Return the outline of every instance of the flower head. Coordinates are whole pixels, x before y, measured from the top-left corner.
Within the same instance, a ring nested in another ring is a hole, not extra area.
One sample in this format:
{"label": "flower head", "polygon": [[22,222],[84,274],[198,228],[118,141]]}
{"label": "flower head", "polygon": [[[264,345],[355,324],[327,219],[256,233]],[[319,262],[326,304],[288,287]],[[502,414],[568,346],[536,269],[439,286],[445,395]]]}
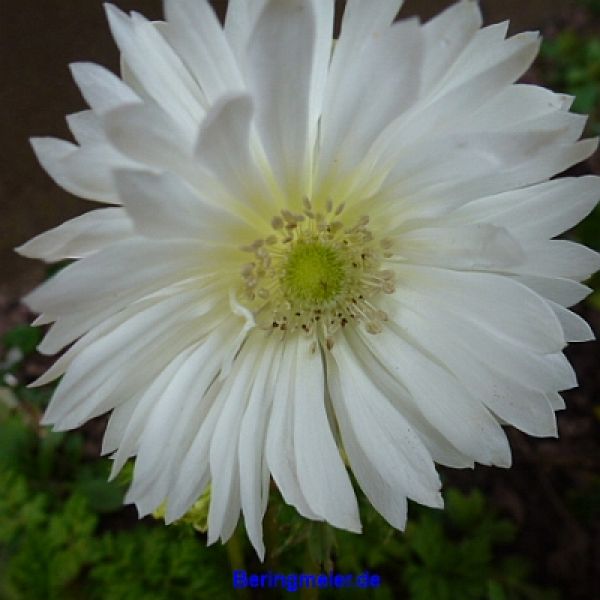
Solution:
{"label": "flower head", "polygon": [[208,540],[229,539],[242,511],[251,542],[263,557],[262,522],[272,477],[285,499],[304,516],[359,532],[358,509],[347,466],[376,509],[397,529],[405,526],[408,498],[430,506],[442,506],[436,463],[460,468],[479,463],[509,466],[511,453],[501,425],[510,424],[534,436],[556,436],[555,411],[565,407],[558,392],[576,385],[575,375],[562,353],[567,342],[593,338],[588,324],[567,309],[590,291],[580,283],[598,268],[598,255],[570,241],[551,239],[580,221],[598,202],[600,186],[596,177],[550,179],[595,151],[596,140],[579,141],[586,118],[568,112],[572,99],[536,86],[514,84],[538,53],[538,34],[526,33],[506,39],[506,23],[483,28],[477,3],[464,0],[422,26],[416,19],[394,22],[401,0],[348,0],[338,41],[332,45],[333,0],[231,0],[223,29],[205,0],[165,0],[166,23],[154,23],[107,5],[109,23],[123,60],[121,79],[96,64],[74,63],[72,73],[90,109],[67,117],[76,144],[45,137],[31,140],[40,162],[57,183],[78,196],[111,205],[87,213],[29,241],[19,251],[46,260],[79,259],[26,298],[42,324],[53,323],[39,349],[49,354],[71,345],[37,384],[62,377],[43,421],[63,431],[112,410],[102,449],[113,457],[115,474],[132,455],[138,457],[128,499],[144,516],[166,502],[167,521],[178,520],[211,485]]}

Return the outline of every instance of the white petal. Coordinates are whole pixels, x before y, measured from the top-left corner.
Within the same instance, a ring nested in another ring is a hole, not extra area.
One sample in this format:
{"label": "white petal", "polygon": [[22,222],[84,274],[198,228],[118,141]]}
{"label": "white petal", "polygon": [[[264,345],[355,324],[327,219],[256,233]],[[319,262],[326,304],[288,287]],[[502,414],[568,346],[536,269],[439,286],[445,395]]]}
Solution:
{"label": "white petal", "polygon": [[554,278],[542,277],[535,275],[519,275],[514,278],[527,286],[540,295],[563,306],[569,307],[575,305],[589,295],[592,291],[592,289],[578,282],[563,278]]}
{"label": "white petal", "polygon": [[511,272],[547,277],[561,277],[582,281],[587,279],[600,268],[600,254],[582,245],[566,240],[531,241],[523,241],[523,247],[527,258],[521,265],[511,268]]}
{"label": "white petal", "polygon": [[505,435],[495,419],[479,401],[473,398],[454,376],[402,338],[387,329],[375,337],[358,330],[363,342],[390,373],[394,375],[408,390],[413,397],[415,405],[429,422],[460,451],[481,463],[507,467],[511,462],[509,446]]}
{"label": "white petal", "polygon": [[134,105],[130,105],[111,111],[104,116],[104,125],[108,138],[119,150],[136,161],[152,166],[179,172],[183,169],[187,169],[184,173],[194,170],[191,162],[193,141],[199,127],[198,123],[192,128],[186,130],[181,127],[166,113],[156,105],[139,103]]}
{"label": "white petal", "polygon": [[253,113],[252,101],[248,95],[227,95],[212,106],[203,122],[196,145],[195,154],[200,162],[210,169],[230,194],[232,205],[246,212],[250,209],[262,209],[268,220],[276,210],[275,205],[269,201],[269,193],[258,171],[250,150],[250,136]]}
{"label": "white petal", "polygon": [[207,339],[190,353],[165,390],[160,398],[155,404],[140,436],[133,483],[128,495],[129,501],[135,501],[141,514],[147,514],[163,502],[169,491],[176,476],[181,461],[187,452],[205,417],[210,406],[206,393],[218,373],[223,356],[223,347],[229,340],[227,327],[216,328]]}
{"label": "white petal", "polygon": [[295,507],[302,516],[312,519],[321,519],[309,507],[305,498],[299,486],[294,449],[293,422],[295,409],[293,385],[295,380],[295,361],[296,357],[295,348],[291,343],[282,344],[282,353],[278,371],[274,373],[275,380],[273,392],[273,400],[272,411],[269,419],[265,449],[265,454],[268,467],[278,488],[286,502]]}
{"label": "white petal", "polygon": [[399,327],[403,336],[411,340],[413,344],[419,344],[435,357],[439,363],[445,365],[462,383],[472,396],[482,402],[501,419],[531,435],[540,436],[557,436],[556,425],[553,411],[544,393],[527,388],[503,376],[494,369],[494,364],[477,355],[465,339],[454,337],[441,319],[434,320],[429,313],[418,305],[411,305],[405,302],[395,317],[394,328]]}
{"label": "white petal", "polygon": [[115,312],[133,300],[176,281],[184,280],[199,271],[198,261],[203,252],[196,243],[179,241],[149,241],[141,239],[133,239],[114,244],[67,267],[27,296],[24,300],[35,312],[45,312],[55,315],[63,315],[95,307],[99,310],[106,305],[111,305]]}
{"label": "white petal", "polygon": [[111,169],[117,167],[126,167],[131,164],[106,144],[98,144],[81,148],[69,142],[49,137],[47,138],[31,138],[30,141],[39,162],[56,183],[72,194],[94,201],[118,204],[118,199],[112,183]]}
{"label": "white petal", "polygon": [[106,143],[107,139],[104,131],[101,118],[92,110],[86,110],[68,115],[66,119],[70,130],[79,145],[92,145],[100,143]]}
{"label": "white petal", "polygon": [[438,90],[433,101],[417,103],[414,108],[390,125],[373,148],[373,158],[377,159],[389,152],[395,147],[408,148],[418,140],[427,139],[432,135],[438,135],[443,132],[460,133],[467,131],[466,125],[472,112],[522,75],[531,63],[539,49],[539,37],[535,34],[520,34],[499,45],[494,53],[483,52],[493,64],[483,69],[466,66],[462,77],[447,77],[450,87],[445,86]]}
{"label": "white petal", "polygon": [[126,403],[116,408],[114,414],[121,410],[125,410],[126,406],[132,403],[135,407],[127,423],[117,450],[112,457],[113,463],[109,479],[114,479],[129,458],[137,453],[139,438],[147,422],[152,409],[172,379],[174,374],[178,371],[187,356],[187,351],[173,357],[163,370],[157,375],[149,386],[138,395],[134,397]]}
{"label": "white petal", "polygon": [[[556,143],[561,134],[561,130],[553,131],[525,131],[516,133],[494,132],[470,132],[441,136],[428,136],[423,142],[399,149],[385,159],[393,159],[395,164],[384,186],[395,190],[395,195],[405,198],[408,206],[423,204],[422,195],[431,189],[428,206],[423,207],[416,215],[425,217],[434,210],[446,207],[446,212],[453,207],[452,197],[444,194],[443,184],[447,182],[468,181],[478,178],[493,177],[499,173],[509,172],[527,162],[537,159],[547,152],[549,146]],[[459,199],[463,205],[465,200]],[[406,211],[402,211],[407,218]]]}
{"label": "white petal", "polygon": [[208,521],[208,544],[214,543],[220,536],[225,542],[227,537],[223,531],[230,503],[237,501],[239,514],[239,468],[238,452],[240,429],[245,407],[248,402],[251,387],[256,375],[255,364],[260,355],[255,337],[251,335],[237,359],[220,395],[225,396],[224,404],[214,430],[210,446],[210,469],[212,482],[210,507]]}
{"label": "white petal", "polygon": [[221,392],[223,387],[217,380],[211,387],[207,396],[207,411],[199,428],[191,443],[189,448],[180,465],[167,504],[166,523],[170,523],[182,517],[190,507],[205,490],[210,481],[209,456],[209,450],[216,423],[221,413],[225,397]]}
{"label": "white petal", "polygon": [[165,111],[183,127],[192,127],[200,121],[204,114],[203,100],[201,92],[179,57],[159,33],[154,25],[135,13],[130,18],[112,5],[106,3],[105,7],[109,23],[114,39],[122,54],[124,59],[144,88]]}
{"label": "white petal", "polygon": [[272,339],[265,342],[264,348],[260,348],[256,376],[240,428],[239,446],[240,490],[242,508],[246,531],[261,561],[264,559],[265,550],[262,530],[263,506],[265,502],[262,475],[264,450],[268,417],[272,400],[274,374],[278,373],[280,360],[279,343]]}
{"label": "white petal", "polygon": [[138,405],[138,398],[135,397],[114,408],[110,416],[104,434],[102,442],[101,455],[104,455],[115,452],[123,442],[125,433]]}
{"label": "white petal", "polygon": [[164,31],[168,40],[183,60],[203,91],[207,101],[211,104],[224,94],[236,90],[242,90],[244,85],[239,68],[216,15],[206,0],[166,0],[164,7],[167,23]]}
{"label": "white petal", "polygon": [[293,435],[299,485],[312,511],[336,527],[360,533],[361,528],[356,499],[329,424],[325,406],[325,374],[320,353],[311,351],[309,341],[300,337],[295,341],[291,340],[287,343],[295,344],[296,360],[293,391],[294,412]]}
{"label": "white petal", "polygon": [[595,176],[587,176],[579,178],[560,178],[529,187],[475,200],[463,206],[451,216],[452,222],[467,222],[482,221],[505,227],[514,234],[525,239],[548,239],[556,236],[577,224],[591,212],[600,199],[600,178]]}
{"label": "white petal", "polygon": [[575,313],[552,301],[550,304],[555,312],[564,330],[565,339],[569,342],[580,342],[591,341],[595,339],[594,332],[585,320]]}
{"label": "white petal", "polygon": [[[147,383],[168,361],[169,357],[202,337],[202,325],[198,319],[218,302],[218,298],[203,297],[199,292],[188,292],[151,305],[132,314],[110,332],[77,353],[60,383],[46,412],[45,423],[54,423],[63,430],[78,426],[85,420],[103,413],[129,398],[135,390]],[[152,350],[159,343],[163,349],[159,354]],[[208,321],[204,327],[213,325]]]}
{"label": "white petal", "polygon": [[120,79],[102,66],[92,63],[78,62],[70,65],[73,77],[87,103],[96,113],[101,114],[123,105],[139,102],[139,97]]}
{"label": "white petal", "polygon": [[21,255],[33,258],[41,258],[48,262],[58,261],[67,258],[81,258],[89,255],[109,245],[134,236],[131,222],[123,210],[119,208],[108,208],[91,211],[68,221],[57,227],[39,235],[16,249]]}
{"label": "white petal", "polygon": [[525,258],[518,242],[504,228],[481,224],[471,226],[412,229],[399,235],[395,250],[401,262],[406,261],[413,264],[420,264],[451,268],[476,270],[506,267],[518,264]]}
{"label": "white petal", "polygon": [[292,200],[300,201],[306,188],[309,163],[309,148],[307,134],[309,126],[309,105],[312,92],[310,84],[313,78],[314,52],[316,28],[313,0],[270,0],[261,14],[249,41],[247,52],[247,82],[256,106],[256,127],[273,171],[284,191],[292,195]]}
{"label": "white petal", "polygon": [[564,410],[566,407],[564,400],[561,395],[557,392],[547,394],[548,399],[554,411]]}
{"label": "white petal", "polygon": [[421,28],[416,20],[401,22],[369,36],[361,45],[361,52],[353,58],[352,69],[346,69],[337,78],[332,65],[332,76],[328,83],[321,126],[321,152],[319,164],[323,177],[331,177],[330,169],[340,169],[343,175],[361,161],[372,143],[386,126],[415,102],[420,90],[420,77],[423,46]]}
{"label": "white petal", "polygon": [[567,112],[573,99],[562,94],[556,94],[547,89],[536,86],[524,84],[516,84],[507,87],[473,113],[466,126],[470,131],[517,131],[526,129],[537,130],[548,130],[560,128],[564,128],[565,132],[561,138],[565,141],[574,141],[580,137],[585,125],[586,116]]}
{"label": "white petal", "polygon": [[248,40],[265,5],[268,0],[230,0],[227,4],[227,10],[224,27],[225,34],[230,45],[239,62],[242,63],[246,52]]}
{"label": "white petal", "polygon": [[169,173],[156,174],[145,171],[130,171],[116,171],[115,182],[120,198],[137,231],[143,236],[159,239],[172,239],[185,238],[203,242],[207,241],[229,243],[237,247],[244,242],[244,235],[248,237],[248,225],[233,214],[205,202],[186,183],[176,176]]}
{"label": "white petal", "polygon": [[454,314],[474,322],[483,329],[495,334],[502,339],[512,340],[536,352],[555,352],[561,350],[565,344],[561,327],[554,313],[543,299],[526,287],[504,276],[480,272],[462,272],[426,267],[398,266],[398,276],[403,282],[403,286],[428,296]]}
{"label": "white petal", "polygon": [[349,457],[352,468],[365,492],[378,511],[396,528],[404,528],[406,513],[406,496],[426,505],[440,507],[442,502],[439,492],[441,484],[435,470],[431,456],[415,432],[401,415],[377,389],[347,347],[343,340],[332,348],[336,364],[328,361],[328,379],[345,449]]}
{"label": "white petal", "polygon": [[423,67],[423,77],[422,86],[425,91],[429,91],[441,83],[448,70],[481,27],[482,18],[478,3],[466,0],[454,4],[422,26],[425,39],[425,57]]}
{"label": "white petal", "polygon": [[455,468],[473,468],[474,464],[473,458],[467,456],[459,451],[426,420],[416,405],[410,393],[400,381],[387,371],[384,367],[363,343],[357,334],[347,330],[346,338],[354,354],[360,361],[361,368],[370,374],[371,380],[417,433],[436,463]]}
{"label": "white petal", "polygon": [[[569,389],[577,385],[572,367],[562,354],[541,354],[522,345],[504,338],[496,332],[485,328],[483,324],[470,318],[469,310],[455,311],[449,309],[444,300],[428,294],[417,293],[404,284],[399,302],[406,302],[413,306],[418,306],[427,312],[427,318],[433,321],[440,321],[450,330],[453,337],[464,339],[476,355],[486,357],[486,361],[503,376],[513,380],[523,386],[543,392]],[[390,319],[394,319],[396,314],[394,307],[387,307]]]}

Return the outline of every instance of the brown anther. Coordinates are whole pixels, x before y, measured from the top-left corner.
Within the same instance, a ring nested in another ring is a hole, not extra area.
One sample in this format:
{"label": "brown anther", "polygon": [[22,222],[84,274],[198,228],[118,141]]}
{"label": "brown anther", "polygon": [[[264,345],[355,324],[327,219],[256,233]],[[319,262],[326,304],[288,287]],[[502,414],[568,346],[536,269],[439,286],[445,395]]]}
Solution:
{"label": "brown anther", "polygon": [[251,275],[255,267],[255,263],[248,263],[244,265],[243,265],[241,269],[241,273],[244,278],[245,278]]}
{"label": "brown anther", "polygon": [[341,202],[343,203],[339,204],[334,213],[335,216],[339,216],[343,211],[345,208],[345,203]]}
{"label": "brown anther", "polygon": [[333,338],[328,336],[325,341],[327,350],[331,351],[334,346],[334,342]]}
{"label": "brown anther", "polygon": [[367,332],[371,334],[376,334],[381,333],[383,329],[379,323],[375,321],[369,321],[371,322],[367,323],[366,328]]}
{"label": "brown anther", "polygon": [[279,216],[274,216],[271,221],[271,225],[274,229],[278,230],[283,228],[284,224],[283,219]]}

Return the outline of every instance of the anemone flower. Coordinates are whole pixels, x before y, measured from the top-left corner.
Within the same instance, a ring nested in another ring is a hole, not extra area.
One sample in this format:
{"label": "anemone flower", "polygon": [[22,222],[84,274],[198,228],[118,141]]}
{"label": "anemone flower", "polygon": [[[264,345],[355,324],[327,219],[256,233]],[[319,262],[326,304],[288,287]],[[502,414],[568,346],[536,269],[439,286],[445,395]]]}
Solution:
{"label": "anemone flower", "polygon": [[230,538],[242,512],[250,540],[263,558],[262,524],[272,478],[285,500],[305,517],[357,532],[362,528],[348,468],[374,507],[396,529],[405,527],[408,498],[428,506],[443,506],[435,463],[460,468],[481,464],[509,467],[512,455],[502,425],[509,424],[533,436],[557,436],[555,412],[565,407],[558,392],[576,386],[575,374],[562,352],[567,342],[592,339],[590,327],[568,308],[590,292],[581,282],[599,268],[598,254],[570,241],[551,239],[579,222],[597,204],[600,188],[597,177],[550,179],[595,152],[597,140],[580,140],[586,118],[568,111],[573,99],[537,86],[514,83],[529,67],[540,46],[537,32],[506,37],[507,23],[483,27],[477,3],[462,0],[423,26],[416,18],[394,22],[402,0],[347,0],[339,38],[333,43],[333,0],[230,0],[223,28],[205,0],[164,0],[166,22],[155,23],[107,4],[108,21],[122,58],[121,78],[90,62],[71,64],[72,74],[90,108],[67,118],[76,143],[49,138],[31,140],[39,161],[53,179],[72,194],[109,206],[90,211],[20,246],[21,254],[46,260],[79,259],[25,298],[43,325],[53,323],[39,349],[48,355],[70,346],[36,384],[61,378],[42,422],[66,431],[110,410],[102,451],[112,455],[114,475],[130,457],[136,456],[133,481],[126,497],[144,516],[166,502],[166,521],[178,520],[210,484],[209,543]]}

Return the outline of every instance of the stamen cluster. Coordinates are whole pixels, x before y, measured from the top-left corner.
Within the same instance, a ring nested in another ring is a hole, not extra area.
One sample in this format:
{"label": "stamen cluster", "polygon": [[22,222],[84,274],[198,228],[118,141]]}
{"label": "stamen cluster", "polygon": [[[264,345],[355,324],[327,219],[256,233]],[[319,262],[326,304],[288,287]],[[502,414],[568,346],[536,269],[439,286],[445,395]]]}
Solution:
{"label": "stamen cluster", "polygon": [[376,240],[368,228],[369,216],[362,216],[351,226],[346,226],[342,215],[346,206],[342,203],[335,207],[331,199],[326,202],[324,212],[317,212],[309,199],[305,197],[301,215],[284,209],[271,220],[272,234],[240,249],[252,255],[252,260],[241,267],[242,287],[240,298],[254,313],[259,326],[284,332],[300,331],[319,340],[326,348],[332,348],[334,332],[353,322],[363,322],[368,332],[375,334],[382,331],[382,323],[388,319],[387,314],[373,304],[372,299],[379,293],[392,293],[395,288],[395,277],[393,271],[379,269],[384,259],[391,257],[392,242],[388,239]]}

